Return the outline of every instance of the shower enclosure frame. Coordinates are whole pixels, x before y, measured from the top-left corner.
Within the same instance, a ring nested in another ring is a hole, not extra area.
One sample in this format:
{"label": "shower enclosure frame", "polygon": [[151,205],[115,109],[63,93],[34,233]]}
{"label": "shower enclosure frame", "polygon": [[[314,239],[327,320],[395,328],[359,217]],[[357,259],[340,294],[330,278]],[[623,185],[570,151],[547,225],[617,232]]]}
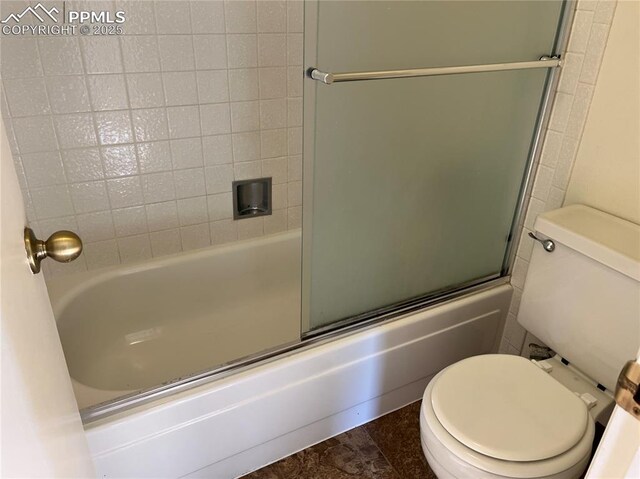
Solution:
{"label": "shower enclosure frame", "polygon": [[[560,66],[548,70],[542,99],[512,224],[501,272],[447,289],[430,293],[426,295],[339,321],[305,334],[303,323],[300,342],[281,346],[220,365],[203,372],[196,373],[80,410],[81,419],[85,425],[112,415],[201,386],[260,365],[265,365],[282,357],[322,345],[340,338],[344,338],[391,321],[397,320],[417,311],[453,302],[470,295],[509,283],[533,186],[533,182],[539,161],[562,67]],[[312,179],[310,173],[314,157],[314,129],[304,127],[303,138],[303,188],[303,209],[308,210],[312,204]],[[562,59],[567,47],[578,0],[564,0],[560,22],[557,31],[554,51],[547,53]],[[316,115],[312,107],[318,82],[306,77],[304,81],[313,81],[313,88],[305,88],[304,97],[303,125],[312,125]],[[311,216],[303,214],[302,245],[303,264],[309,253],[310,243],[304,241],[305,232],[309,233],[311,226]],[[317,22],[308,22],[305,15],[305,40],[309,34],[317,34]],[[317,12],[318,0],[305,0],[305,7]],[[311,46],[304,42],[305,65],[309,64],[308,58]],[[310,278],[306,278],[303,273],[302,288],[308,287]],[[302,311],[305,306],[303,297]]]}

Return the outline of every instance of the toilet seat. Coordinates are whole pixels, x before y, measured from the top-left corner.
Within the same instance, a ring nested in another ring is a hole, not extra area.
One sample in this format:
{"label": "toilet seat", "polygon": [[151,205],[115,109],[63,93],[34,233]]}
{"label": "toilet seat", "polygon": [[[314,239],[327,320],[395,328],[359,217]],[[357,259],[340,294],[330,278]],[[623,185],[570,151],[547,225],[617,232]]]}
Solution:
{"label": "toilet seat", "polygon": [[[495,478],[500,477],[523,478],[568,478],[577,477],[583,470],[589,460],[595,428],[592,420],[588,418],[583,434],[575,442],[562,452],[554,456],[539,460],[519,461],[500,459],[475,450],[482,445],[467,446],[448,431],[439,420],[433,406],[433,390],[442,377],[447,377],[449,368],[453,368],[455,364],[439,373],[428,385],[424,395],[421,411],[421,431],[423,447],[427,456],[437,467],[441,466],[446,473],[436,471],[439,477],[480,477]],[[468,407],[473,407],[473,398],[467,398]],[[563,448],[556,443],[546,450]],[[503,355],[494,355],[500,360],[509,356]],[[482,357],[477,357],[466,360],[478,360]],[[497,394],[504,392],[498,388]],[[549,436],[546,441],[554,441]],[[467,439],[456,432],[463,440]],[[577,404],[578,408],[587,408]]]}
{"label": "toilet seat", "polygon": [[469,358],[453,364],[434,384],[432,392],[432,404],[436,417],[449,434],[466,446],[484,455],[498,459],[523,462],[547,459],[563,453],[574,446],[585,434],[589,417],[588,411],[583,401],[570,391],[528,360],[518,356],[489,354]]}

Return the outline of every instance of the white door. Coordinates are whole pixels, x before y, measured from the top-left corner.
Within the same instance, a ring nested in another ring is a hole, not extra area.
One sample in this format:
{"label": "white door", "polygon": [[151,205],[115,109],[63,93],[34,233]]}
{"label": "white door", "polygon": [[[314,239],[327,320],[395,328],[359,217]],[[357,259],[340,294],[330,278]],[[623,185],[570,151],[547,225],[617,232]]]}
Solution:
{"label": "white door", "polygon": [[640,478],[640,422],[635,418],[618,406],[616,406],[586,476],[586,479],[617,478]]}
{"label": "white door", "polygon": [[0,459],[0,477],[43,478],[94,477],[94,471],[58,335],[42,274],[33,275],[27,263],[23,239],[23,231],[25,224],[25,210],[4,127],[0,121],[0,315],[1,361],[0,391],[1,405],[0,425],[2,445]]}

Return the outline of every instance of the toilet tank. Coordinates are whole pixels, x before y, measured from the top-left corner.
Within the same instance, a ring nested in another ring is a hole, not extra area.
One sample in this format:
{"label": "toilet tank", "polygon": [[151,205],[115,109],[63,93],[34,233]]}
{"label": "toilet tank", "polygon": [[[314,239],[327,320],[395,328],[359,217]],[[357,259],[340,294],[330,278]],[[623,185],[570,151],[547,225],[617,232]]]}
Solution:
{"label": "toilet tank", "polygon": [[542,214],[537,218],[534,227],[539,237],[552,239],[557,247],[552,253],[546,252],[539,243],[534,245],[518,315],[518,322],[582,372],[610,390],[614,390],[619,371],[627,360],[635,358],[640,344],[640,225],[635,224],[583,205],[573,205]]}

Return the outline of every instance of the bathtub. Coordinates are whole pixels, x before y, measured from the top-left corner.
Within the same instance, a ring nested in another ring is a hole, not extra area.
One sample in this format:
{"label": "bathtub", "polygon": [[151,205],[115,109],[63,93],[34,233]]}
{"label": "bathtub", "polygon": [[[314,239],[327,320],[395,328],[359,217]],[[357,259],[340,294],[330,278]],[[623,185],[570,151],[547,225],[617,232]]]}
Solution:
{"label": "bathtub", "polygon": [[234,478],[420,399],[428,381],[443,368],[468,356],[496,351],[513,292],[506,277],[478,286],[474,290],[399,317],[331,333],[300,342],[300,232],[290,232],[144,262],[50,280],[48,285],[78,402],[81,408],[202,370],[273,347],[291,344],[273,355],[211,375],[206,373],[163,386],[159,395],[150,390],[121,401],[126,407],[104,416],[84,415],[87,441],[99,478]]}
{"label": "bathtub", "polygon": [[47,285],[78,405],[82,409],[121,396],[168,382],[279,346],[300,341],[300,230],[150,260],[142,263],[80,273],[49,280]]}

